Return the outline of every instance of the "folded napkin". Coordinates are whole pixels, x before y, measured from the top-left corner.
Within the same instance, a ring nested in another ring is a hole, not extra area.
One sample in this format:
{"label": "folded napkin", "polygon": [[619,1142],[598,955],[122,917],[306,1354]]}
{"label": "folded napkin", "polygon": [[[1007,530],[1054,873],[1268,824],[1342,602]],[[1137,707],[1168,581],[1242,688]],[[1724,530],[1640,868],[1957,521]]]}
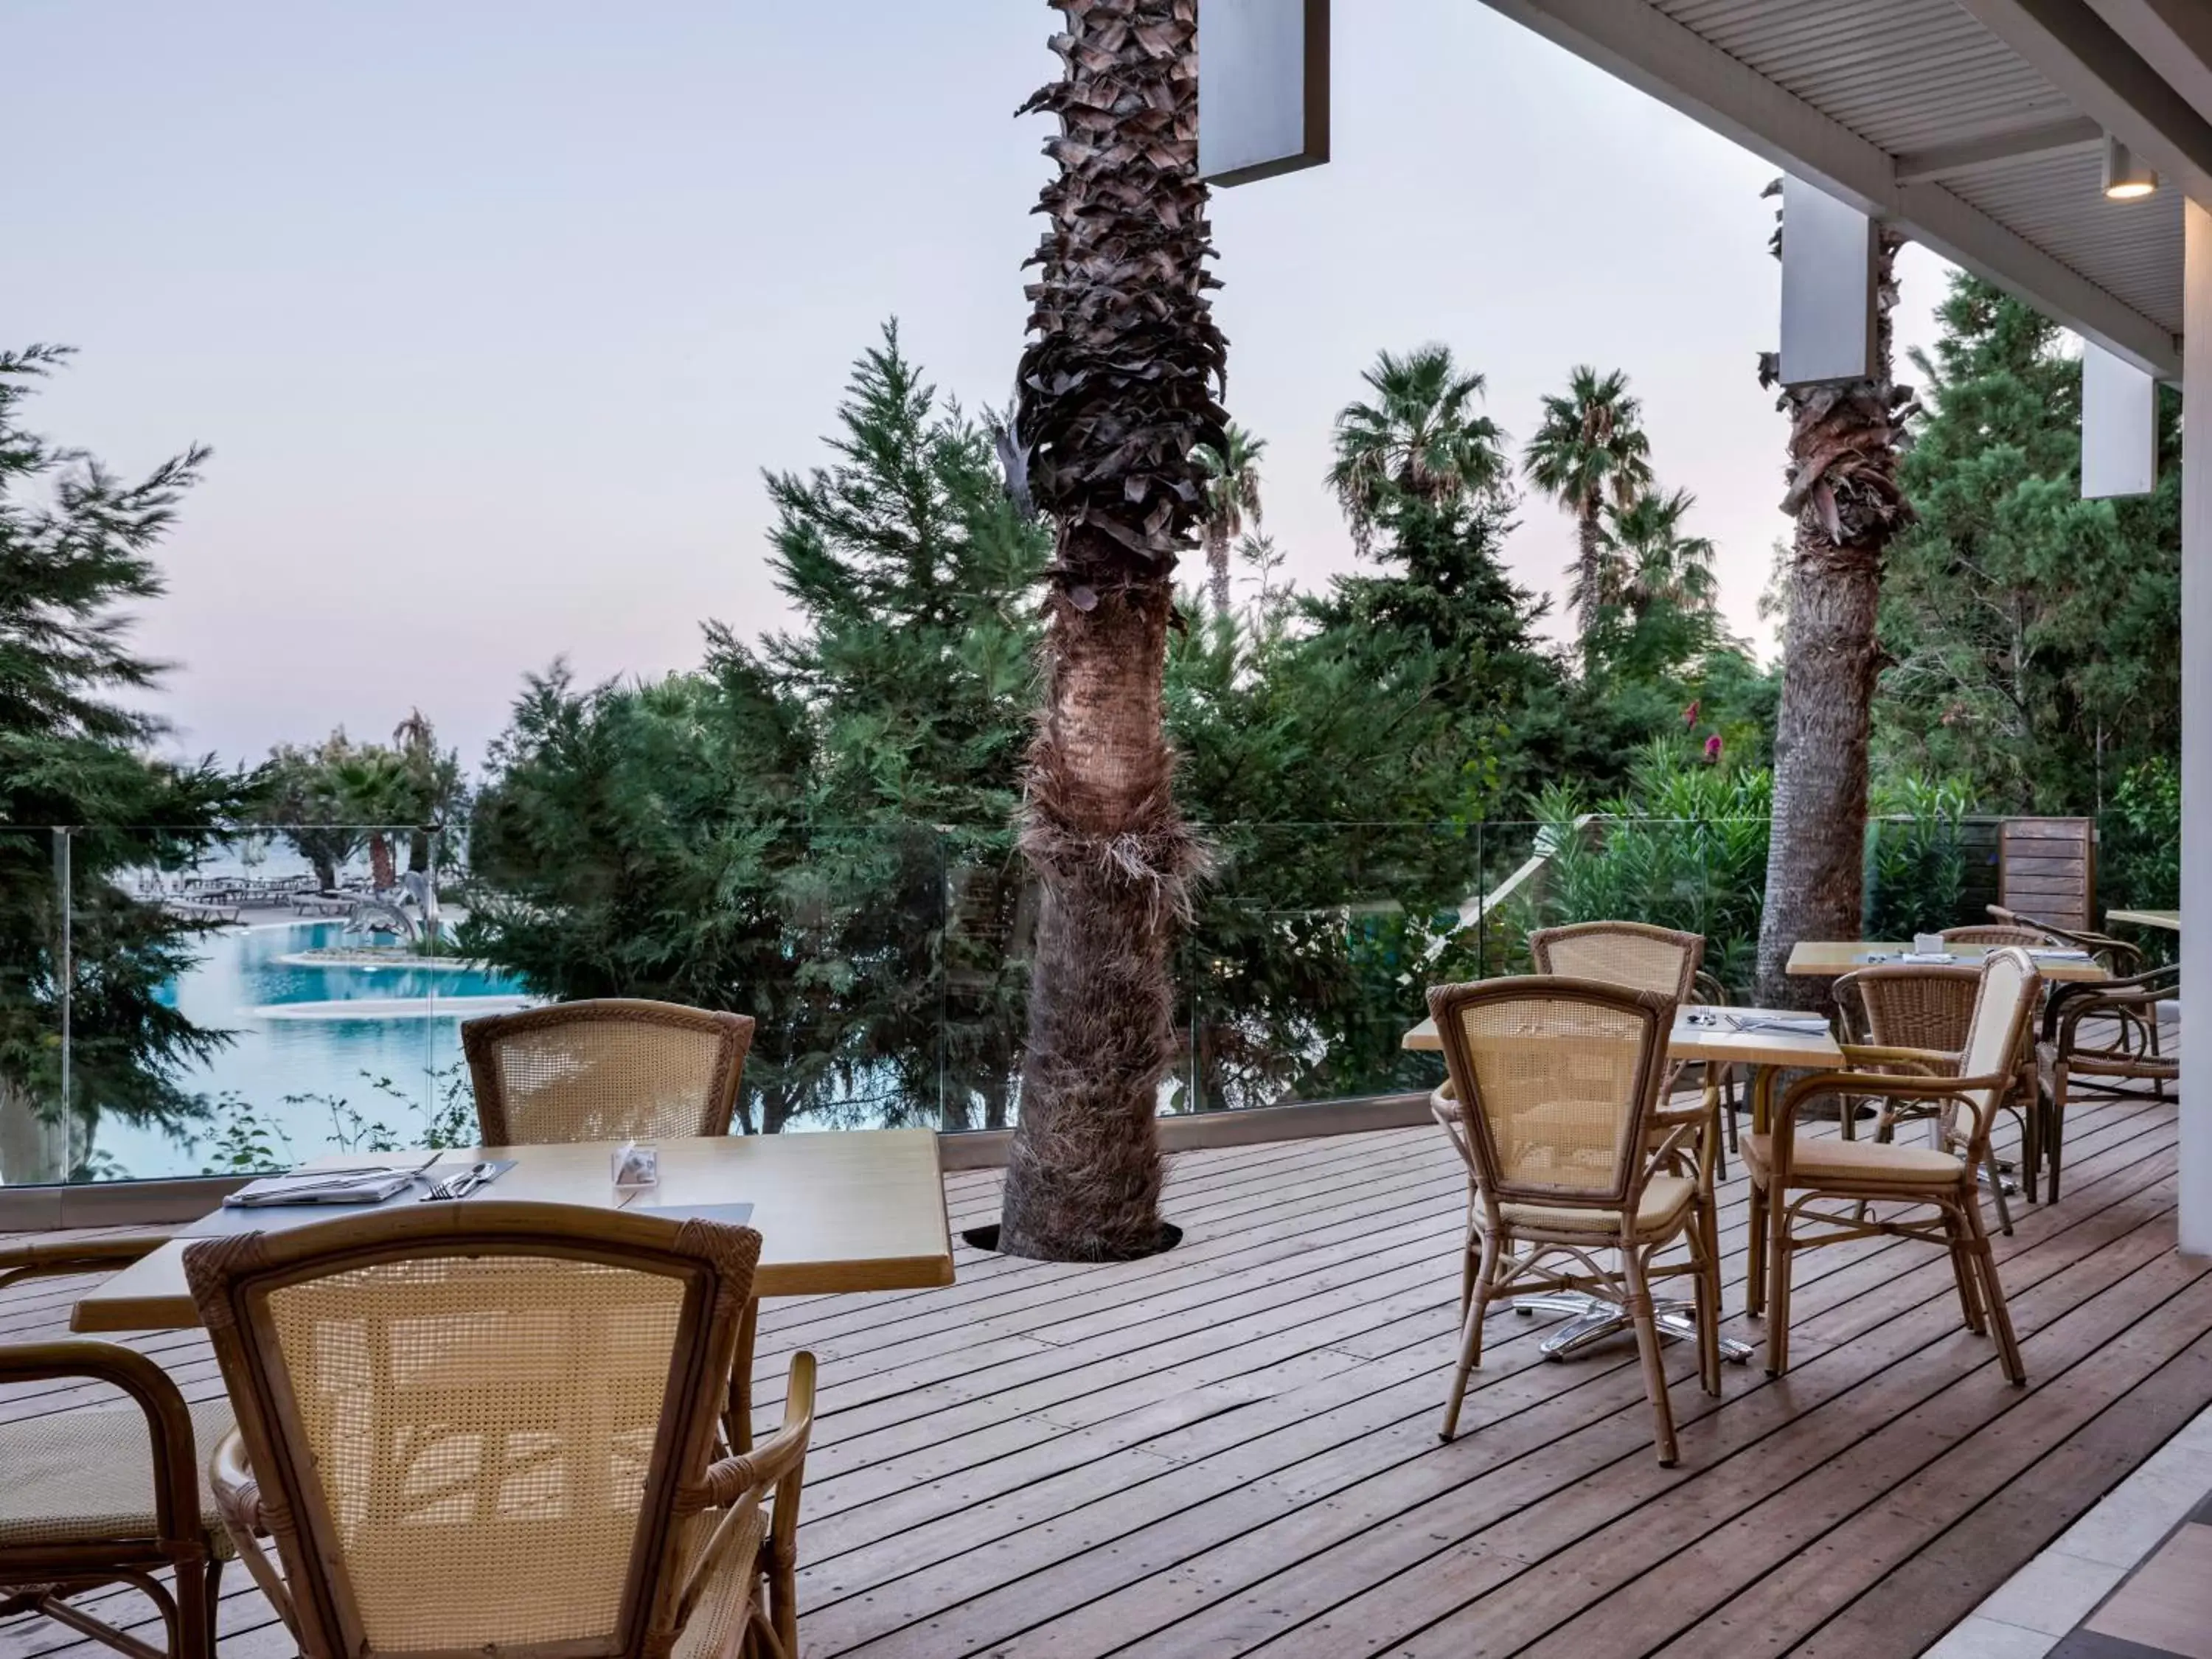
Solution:
{"label": "folded napkin", "polygon": [[2053,961],[2087,961],[2091,959],[2091,954],[2087,949],[2055,947],[2033,948],[2029,952],[2033,959]]}
{"label": "folded napkin", "polygon": [[1812,1036],[1827,1036],[1831,1030],[1828,1021],[1822,1017],[1761,1013],[1745,1013],[1727,1015],[1729,1024],[1738,1032]]}
{"label": "folded napkin", "polygon": [[413,1183],[414,1170],[376,1168],[315,1172],[303,1171],[257,1179],[224,1199],[225,1206],[240,1208],[312,1204],[377,1204],[405,1190]]}

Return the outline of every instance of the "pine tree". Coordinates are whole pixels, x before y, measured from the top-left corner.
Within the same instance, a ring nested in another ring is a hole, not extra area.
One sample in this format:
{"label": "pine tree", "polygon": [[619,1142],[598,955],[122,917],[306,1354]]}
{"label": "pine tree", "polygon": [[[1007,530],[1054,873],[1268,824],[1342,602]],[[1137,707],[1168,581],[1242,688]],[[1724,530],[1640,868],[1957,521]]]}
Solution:
{"label": "pine tree", "polygon": [[193,960],[192,940],[203,928],[131,893],[118,879],[127,872],[177,869],[211,844],[242,797],[241,780],[212,763],[163,762],[148,752],[167,729],[158,719],[115,699],[157,687],[164,667],[130,649],[126,607],[158,599],[165,586],[152,556],[206,457],[191,448],[132,483],[80,452],[58,447],[19,423],[32,383],[65,361],[63,349],[0,352],[0,1179],[9,1184],[80,1176],[93,1163],[95,1126],[103,1116],[179,1127],[204,1115],[206,1104],[178,1081],[180,1068],[214,1052],[225,1039],[185,1019],[159,993]]}
{"label": "pine tree", "polygon": [[2050,320],[1989,284],[1963,274],[1953,278],[1934,355],[1915,357],[1930,392],[1899,476],[1919,522],[1892,545],[1881,617],[1881,638],[1888,665],[1881,682],[1876,739],[1889,769],[1959,777],[1984,811],[2093,812],[2130,765],[2176,753],[2179,738],[2179,473],[2174,399],[2165,401],[2165,475],[2153,496],[2116,501],[2079,499],[2081,368]]}

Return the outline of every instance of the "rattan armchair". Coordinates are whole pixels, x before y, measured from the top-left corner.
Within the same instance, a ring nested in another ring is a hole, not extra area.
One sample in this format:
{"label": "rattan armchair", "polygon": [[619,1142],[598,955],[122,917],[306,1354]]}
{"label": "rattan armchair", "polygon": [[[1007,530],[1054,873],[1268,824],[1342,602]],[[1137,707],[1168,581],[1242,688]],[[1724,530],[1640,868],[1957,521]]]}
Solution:
{"label": "rattan armchair", "polygon": [[[1661,1464],[1673,1466],[1679,1455],[1651,1295],[1654,1280],[1686,1275],[1694,1281],[1700,1380],[1709,1395],[1719,1392],[1717,1231],[1712,1200],[1695,1166],[1697,1127],[1686,1123],[1656,1133],[1656,1105],[1676,1001],[1668,995],[1582,979],[1536,975],[1431,988],[1428,997],[1449,1073],[1431,1106],[1469,1170],[1469,1224],[1462,1249],[1462,1339],[1440,1434],[1453,1438],[1471,1373],[1480,1364],[1486,1308],[1521,1292],[1583,1291],[1619,1300],[1636,1333]],[[1688,1261],[1661,1267],[1654,1258],[1674,1243],[1686,1243]],[[1617,1252],[1618,1267],[1603,1265],[1606,1252]]]}
{"label": "rattan armchair", "polygon": [[1942,930],[1940,936],[1947,945],[1994,947],[2014,945],[2030,950],[2048,948],[2060,944],[2059,939],[2039,927],[1995,923],[1966,925]]}
{"label": "rattan armchair", "polygon": [[[130,1349],[102,1341],[70,1340],[0,1346],[0,1384],[67,1379],[109,1384],[128,1396],[128,1403],[56,1411],[0,1423],[0,1617],[34,1612],[137,1659],[214,1659],[216,1600],[228,1540],[212,1510],[196,1450],[228,1433],[233,1418],[227,1400],[187,1406],[176,1385],[152,1360]],[[0,1247],[0,1286],[40,1276],[93,1273],[126,1265],[164,1241],[140,1237]],[[137,1589],[154,1603],[164,1624],[167,1647],[156,1647],[92,1615],[71,1598],[118,1583]]]}
{"label": "rattan armchair", "polygon": [[465,1022],[461,1029],[484,1146],[717,1135],[728,1133],[756,1022],[750,1017],[641,1000],[605,999],[568,1002]]}
{"label": "rattan armchair", "polygon": [[238,1411],[238,1431],[218,1446],[210,1470],[215,1499],[246,1563],[309,1659],[371,1659],[379,1653],[497,1654],[503,1659],[632,1658],[796,1659],[792,1551],[812,1408],[812,1357],[794,1359],[783,1428],[750,1452],[718,1455],[726,1382],[752,1284],[760,1235],[726,1224],[533,1203],[478,1200],[462,1206],[406,1206],[276,1234],[249,1233],[192,1243],[185,1272]]}
{"label": "rattan armchair", "polygon": [[[2166,1084],[2179,1082],[2179,1061],[2164,1055],[2156,1042],[2160,1006],[2179,998],[2179,966],[2172,965],[2129,978],[2099,984],[2080,983],[2057,987],[2047,1005],[2036,1053],[2042,1098],[2042,1150],[2048,1170],[2049,1194],[2053,1202],[2058,1196],[2066,1113],[2071,1094],[2086,1080],[2100,1092],[2118,1095],[2126,1081],[2149,1080],[2161,1098]],[[2091,1023],[2112,1021],[2101,1033]]]}
{"label": "rattan armchair", "polygon": [[[1905,1075],[1956,1076],[1967,1042],[1982,981],[1981,968],[1974,964],[1882,963],[1839,976],[1835,989],[1844,1027],[1862,1047],[1901,1049],[1948,1057],[1943,1061],[1922,1060],[1876,1067]],[[2014,1082],[2000,1103],[2021,1121],[2023,1184],[2031,1200],[2037,1195],[2041,1143],[2040,1118],[2031,1032],[2024,1034]],[[1942,1106],[1890,1098],[1881,1103],[1876,1139],[1893,1140],[1897,1123],[1940,1115]],[[2000,1164],[1992,1150],[1984,1170],[2003,1231],[2009,1235],[2014,1229]]]}
{"label": "rattan armchair", "polygon": [[[1777,1376],[1787,1369],[1790,1287],[1794,1257],[1804,1250],[1872,1236],[1901,1236],[1944,1244],[1950,1255],[1965,1322],[1978,1335],[1994,1329],[2008,1378],[2024,1385],[2025,1372],[1980,1210],[1976,1170],[1987,1162],[1992,1122],[2018,1075],[2018,1055],[2041,991],[2041,980],[2024,950],[2003,947],[1985,958],[1966,1042],[1958,1055],[1904,1048],[1846,1046],[1847,1070],[1806,1075],[1786,1091],[1768,1132],[1745,1137],[1744,1157],[1751,1184],[1749,1313],[1766,1316],[1766,1370]],[[1942,1143],[1936,1147],[1796,1135],[1797,1120],[1810,1101],[1832,1094],[1952,1107],[1939,1121]],[[1955,1065],[1954,1074],[1906,1075],[1906,1068],[1926,1067],[1932,1074]],[[1853,1206],[1841,1212],[1824,1206],[1836,1202]],[[1821,1230],[1801,1234],[1800,1223]]]}
{"label": "rattan armchair", "polygon": [[2085,950],[2115,978],[2130,977],[2142,971],[2145,955],[2140,945],[2111,934],[2057,926],[1993,903],[1984,908],[1994,921],[2041,933],[2061,944]]}
{"label": "rattan armchair", "polygon": [[[642,1000],[580,1000],[465,1023],[460,1030],[472,1080],[483,1145],[550,1144],[601,1139],[715,1136],[728,1134],[756,1024],[751,1017]],[[757,1306],[748,1309],[736,1357],[726,1417],[729,1443],[740,1451],[750,1444],[750,1385],[757,1318]]]}
{"label": "rattan armchair", "polygon": [[[1678,1006],[1695,1000],[1705,940],[1700,934],[1630,921],[1597,921],[1536,930],[1529,934],[1532,963],[1537,974],[1572,977],[1655,993],[1668,997]],[[1685,1067],[1675,1064],[1666,1070],[1661,1087],[1656,1121],[1662,1130],[1681,1123],[1705,1121],[1704,1107],[1674,1109],[1670,1100]]]}

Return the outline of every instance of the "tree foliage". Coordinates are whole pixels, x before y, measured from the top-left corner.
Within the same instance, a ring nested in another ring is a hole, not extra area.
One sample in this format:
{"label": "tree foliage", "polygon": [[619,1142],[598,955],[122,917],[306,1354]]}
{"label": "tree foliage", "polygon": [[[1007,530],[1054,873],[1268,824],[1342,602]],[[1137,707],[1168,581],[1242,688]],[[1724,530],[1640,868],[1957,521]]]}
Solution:
{"label": "tree foliage", "polygon": [[2162,393],[2163,477],[2154,495],[2112,502],[2079,499],[2081,367],[2051,321],[1977,277],[1954,276],[1934,354],[1916,358],[1929,389],[1900,476],[1918,520],[1891,549],[1880,623],[1884,653],[1877,738],[1885,770],[1922,770],[1961,779],[1983,811],[2066,813],[2096,811],[2129,768],[2179,752],[2179,485],[2176,400]]}
{"label": "tree foliage", "polygon": [[[191,964],[200,924],[178,918],[124,885],[126,872],[179,869],[211,844],[242,804],[240,779],[209,761],[171,761],[151,752],[167,728],[137,701],[159,685],[164,665],[132,650],[129,608],[160,598],[165,586],[154,556],[207,456],[191,448],[131,482],[82,452],[55,445],[22,425],[23,404],[37,380],[66,361],[60,348],[0,352],[0,1179],[11,1183],[82,1175],[94,1158],[93,1128],[101,1115],[181,1127],[204,1115],[206,1103],[179,1080],[184,1068],[220,1047],[223,1034],[192,1025],[161,994],[167,982]],[[70,1038],[65,1060],[61,1030],[65,1001]],[[65,830],[66,861],[58,858],[56,830]]]}

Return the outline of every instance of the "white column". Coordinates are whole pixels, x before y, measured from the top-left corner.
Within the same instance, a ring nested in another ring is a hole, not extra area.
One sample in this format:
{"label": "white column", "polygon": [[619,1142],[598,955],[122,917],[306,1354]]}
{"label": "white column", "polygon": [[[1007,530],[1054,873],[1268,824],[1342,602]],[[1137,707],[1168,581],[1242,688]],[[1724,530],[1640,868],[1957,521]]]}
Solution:
{"label": "white column", "polygon": [[2199,1055],[2212,1055],[2212,210],[2192,200],[2185,204],[2185,229],[2182,547],[2182,951],[2184,1079],[2180,1105],[2179,1240],[2184,1250],[2212,1255],[2212,1064],[2194,1066]]}

